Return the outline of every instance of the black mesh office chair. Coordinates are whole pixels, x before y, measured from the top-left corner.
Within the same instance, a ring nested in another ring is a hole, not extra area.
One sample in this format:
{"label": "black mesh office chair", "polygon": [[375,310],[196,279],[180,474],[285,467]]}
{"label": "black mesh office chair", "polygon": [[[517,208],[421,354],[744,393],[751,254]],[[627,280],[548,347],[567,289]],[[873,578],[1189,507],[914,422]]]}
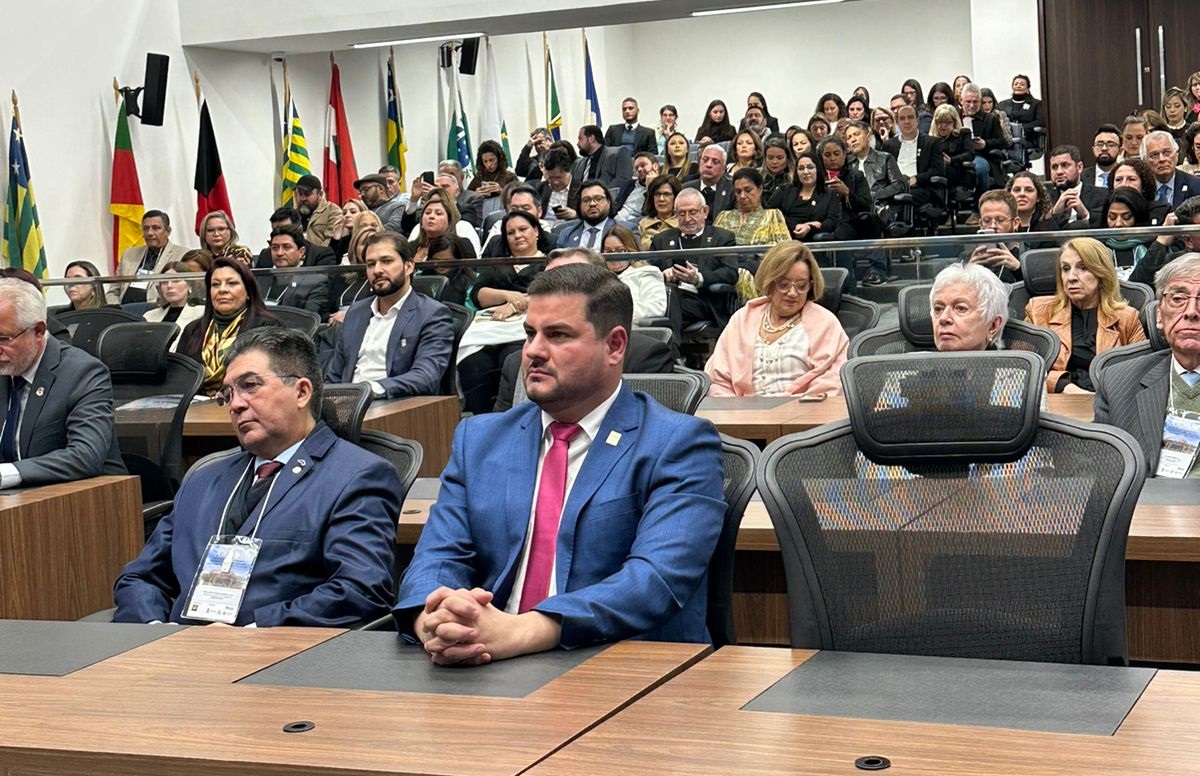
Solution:
{"label": "black mesh office chair", "polygon": [[457,362],[459,346],[464,335],[474,318],[474,314],[464,306],[449,302],[443,302],[450,312],[452,319],[453,335],[452,348],[449,361],[440,383],[439,394],[446,396],[457,396],[459,392]]}
{"label": "black mesh office chair", "polygon": [[67,328],[71,338],[71,344],[84,350],[94,356],[99,356],[99,337],[106,328],[115,324],[141,322],[145,320],[140,316],[117,307],[103,307],[94,309],[68,310],[56,313],[57,319]]}
{"label": "black mesh office chair", "polygon": [[[1025,251],[1021,254],[1022,281],[1011,285],[1009,299],[1009,316],[1019,320],[1024,319],[1026,306],[1031,299],[1038,296],[1050,296],[1056,293],[1060,248],[1044,248]],[[1139,310],[1154,299],[1154,292],[1147,284],[1121,280],[1119,284],[1119,294],[1131,306]]]}
{"label": "black mesh office chair", "polygon": [[[865,330],[850,340],[849,358],[876,355],[884,355],[936,350],[929,298],[931,284],[902,287],[897,303],[899,322],[897,326],[882,327]],[[1004,348],[1008,350],[1032,352],[1042,357],[1047,371],[1058,355],[1061,343],[1053,332],[1022,321],[1009,318],[1001,333]]]}
{"label": "black mesh office chair", "polygon": [[322,387],[322,405],[321,418],[338,437],[357,444],[362,432],[362,425],[373,396],[370,384],[365,383],[327,384]]}
{"label": "black mesh office chair", "polygon": [[386,460],[394,466],[402,483],[404,494],[408,492],[416,478],[423,461],[423,449],[419,442],[376,430],[366,429],[361,432],[357,444],[366,450]]}
{"label": "black mesh office chair", "polygon": [[429,275],[414,275],[411,279],[412,286],[415,291],[436,300],[440,301],[448,282],[447,276],[436,274]]}
{"label": "black mesh office chair", "polygon": [[738,531],[747,505],[754,491],[754,477],[759,454],[758,448],[749,442],[722,434],[723,491],[727,506],[722,530],[708,570],[708,595],[707,626],[715,648],[737,643],[732,608],[733,571]]}
{"label": "black mesh office chair", "polygon": [[624,374],[622,379],[627,382],[631,389],[646,393],[668,409],[685,414],[694,415],[700,403],[707,394],[711,383],[709,376],[703,372],[676,365],[673,372],[660,374]]}
{"label": "black mesh office chair", "polygon": [[1089,374],[1093,385],[1099,385],[1102,379],[1101,373],[1107,368],[1124,361],[1168,348],[1169,346],[1162,331],[1157,327],[1156,316],[1159,301],[1155,300],[1143,307],[1139,315],[1143,328],[1147,335],[1147,340],[1111,349],[1094,357],[1089,367]]}
{"label": "black mesh office chair", "polygon": [[862,331],[873,328],[878,325],[882,311],[881,306],[875,302],[847,294],[842,293],[849,271],[842,267],[827,267],[821,269],[825,287],[823,295],[817,302],[822,306],[834,313],[848,337],[852,338]]}
{"label": "black mesh office chair", "polygon": [[1125,662],[1124,572],[1126,535],[1144,478],[1144,458],[1136,442],[1121,430],[1038,413],[1044,378],[1041,360],[1029,353],[996,351],[865,358],[848,362],[841,372],[849,418],[777,440],[762,453],[756,479],[779,539],[787,579],[791,646],[849,651],[1100,664]]}
{"label": "black mesh office chair", "polygon": [[317,314],[305,309],[282,305],[269,307],[268,312],[275,317],[286,327],[304,332],[310,338],[314,336],[321,322]]}
{"label": "black mesh office chair", "polygon": [[673,332],[668,326],[635,326],[636,331],[654,338],[658,341],[668,345],[672,342]]}

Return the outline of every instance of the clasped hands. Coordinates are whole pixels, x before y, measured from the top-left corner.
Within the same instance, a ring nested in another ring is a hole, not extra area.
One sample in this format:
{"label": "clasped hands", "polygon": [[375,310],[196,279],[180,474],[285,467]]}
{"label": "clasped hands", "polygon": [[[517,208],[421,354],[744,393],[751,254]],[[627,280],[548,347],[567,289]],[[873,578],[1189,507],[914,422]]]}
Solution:
{"label": "clasped hands", "polygon": [[536,611],[515,615],[504,612],[492,605],[492,592],[478,588],[473,589],[440,587],[428,596],[424,607],[414,620],[414,632],[435,664],[445,666],[458,665],[473,666],[552,648],[558,643],[561,629],[557,621]]}

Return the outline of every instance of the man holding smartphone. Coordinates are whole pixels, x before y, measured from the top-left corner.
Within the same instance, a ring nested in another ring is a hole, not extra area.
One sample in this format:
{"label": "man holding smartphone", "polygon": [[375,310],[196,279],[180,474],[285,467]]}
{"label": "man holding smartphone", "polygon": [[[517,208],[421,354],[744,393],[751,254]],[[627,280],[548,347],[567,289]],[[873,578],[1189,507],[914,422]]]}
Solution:
{"label": "man holding smartphone", "polygon": [[[654,262],[662,269],[665,282],[677,284],[684,326],[705,320],[723,325],[728,321],[728,295],[737,281],[737,261],[733,255],[705,255],[691,259],[680,256],[677,252],[685,249],[728,247],[737,245],[733,232],[707,223],[708,209],[703,195],[698,189],[685,188],[675,197],[675,214],[679,225],[677,229],[666,229],[651,240],[651,251],[662,251],[661,257]],[[715,288],[719,285],[729,288],[729,292]]]}
{"label": "man holding smartphone", "polygon": [[[985,193],[980,199],[979,212],[980,233],[1009,234],[1019,231],[1021,224],[1016,199],[1010,192],[1003,190],[993,190]],[[994,271],[1004,283],[1012,283],[1022,279],[1019,256],[1020,246],[1015,242],[996,242],[977,245],[963,261],[982,265]]]}

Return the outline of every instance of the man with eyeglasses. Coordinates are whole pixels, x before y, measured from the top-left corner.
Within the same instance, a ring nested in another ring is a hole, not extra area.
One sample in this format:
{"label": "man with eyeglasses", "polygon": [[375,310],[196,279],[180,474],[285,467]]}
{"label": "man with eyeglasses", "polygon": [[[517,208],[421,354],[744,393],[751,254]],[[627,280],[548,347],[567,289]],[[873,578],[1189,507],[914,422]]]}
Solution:
{"label": "man with eyeglasses", "polygon": [[1130,433],[1143,449],[1150,474],[1162,477],[1200,477],[1200,469],[1197,465],[1197,442],[1200,438],[1200,253],[1192,252],[1174,259],[1159,271],[1155,281],[1158,300],[1156,323],[1169,347],[1117,363],[1102,369],[1097,376],[1094,409],[1094,422],[1114,425]]}
{"label": "man with eyeglasses", "polygon": [[[700,191],[694,188],[683,188],[676,197],[674,205],[678,226],[655,235],[651,242],[651,251],[661,251],[661,257],[655,262],[663,272],[664,281],[678,285],[680,306],[684,325],[705,321],[725,325],[730,314],[729,295],[737,281],[737,261],[733,255],[707,255],[681,259],[676,252],[689,249],[730,247],[736,245],[735,235],[730,231],[707,223],[708,208]],[[719,284],[725,288],[714,290]]]}
{"label": "man with eyeglasses", "polygon": [[1156,201],[1176,208],[1188,197],[1200,194],[1200,179],[1176,168],[1178,160],[1178,145],[1175,139],[1169,132],[1158,130],[1148,134],[1142,142],[1141,155],[1149,163],[1156,181]]}
{"label": "man with eyeglasses", "polygon": [[7,409],[0,435],[0,489],[82,480],[102,475],[126,474],[114,431],[112,385],[107,367],[89,354],[47,335],[45,297],[31,282],[13,277],[0,278],[0,407]]}
{"label": "man with eyeglasses", "polygon": [[708,210],[707,222],[711,224],[720,213],[734,207],[734,199],[732,179],[726,172],[727,154],[720,145],[711,144],[704,147],[700,152],[697,165],[699,177],[683,183],[683,189],[695,189],[701,192]]}
{"label": "man with eyeglasses", "polygon": [[[122,254],[117,265],[116,274],[120,276],[135,277],[140,275],[159,274],[166,265],[180,260],[187,249],[170,241],[171,229],[169,216],[164,211],[153,209],[145,212],[141,221],[141,229],[144,245],[127,248]],[[107,295],[109,304],[116,304],[146,301],[157,302],[158,295],[153,285],[144,280],[136,280],[125,284],[113,284],[108,287]]]}
{"label": "man with eyeglasses", "polygon": [[[1011,234],[1019,231],[1021,224],[1016,199],[1010,192],[1003,190],[987,191],[979,200],[979,233]],[[1019,258],[1020,246],[1018,242],[999,242],[981,244],[971,250],[963,261],[987,267],[997,274],[1001,281],[1008,283],[1015,282],[1022,278]]]}
{"label": "man with eyeglasses", "polygon": [[226,372],[218,399],[226,407],[241,447],[207,458],[185,475],[171,513],[164,517],[138,557],[127,565],[114,586],[115,622],[204,624],[214,622],[247,627],[286,626],[345,627],[386,614],[392,602],[394,527],[405,492],[393,466],[336,435],[320,418],[321,382],[314,344],[300,331],[268,326],[241,334],[226,355]]}
{"label": "man with eyeglasses", "polygon": [[1094,134],[1092,149],[1095,164],[1083,170],[1082,175],[1084,179],[1091,180],[1096,188],[1106,192],[1109,187],[1109,175],[1118,161],[1118,156],[1121,145],[1121,130],[1113,124],[1104,124],[1099,127]]}
{"label": "man with eyeglasses", "polygon": [[598,180],[590,180],[582,183],[580,187],[580,219],[563,225],[557,233],[555,245],[560,248],[573,247],[587,248],[597,252],[601,251],[604,237],[616,222],[610,217],[611,195],[604,183]]}

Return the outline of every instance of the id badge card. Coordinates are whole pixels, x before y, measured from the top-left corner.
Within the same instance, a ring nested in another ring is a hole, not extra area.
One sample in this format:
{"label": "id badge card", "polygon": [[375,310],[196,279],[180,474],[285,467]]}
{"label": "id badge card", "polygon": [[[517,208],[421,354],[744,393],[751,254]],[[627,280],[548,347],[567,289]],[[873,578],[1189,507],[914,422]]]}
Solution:
{"label": "id badge card", "polygon": [[244,594],[263,541],[252,537],[236,535],[217,535],[210,539],[193,583],[183,615],[187,619],[233,624],[237,619]]}
{"label": "id badge card", "polygon": [[[135,280],[129,283],[129,286],[135,289],[144,291],[148,289],[149,285],[149,281],[138,279],[140,280]],[[150,270],[142,269],[137,269],[137,276],[143,276],[152,274]]]}
{"label": "id badge card", "polygon": [[1155,476],[1167,478],[1185,478],[1191,469],[1200,448],[1200,420],[1183,416],[1169,411],[1165,416],[1162,444],[1158,466]]}

